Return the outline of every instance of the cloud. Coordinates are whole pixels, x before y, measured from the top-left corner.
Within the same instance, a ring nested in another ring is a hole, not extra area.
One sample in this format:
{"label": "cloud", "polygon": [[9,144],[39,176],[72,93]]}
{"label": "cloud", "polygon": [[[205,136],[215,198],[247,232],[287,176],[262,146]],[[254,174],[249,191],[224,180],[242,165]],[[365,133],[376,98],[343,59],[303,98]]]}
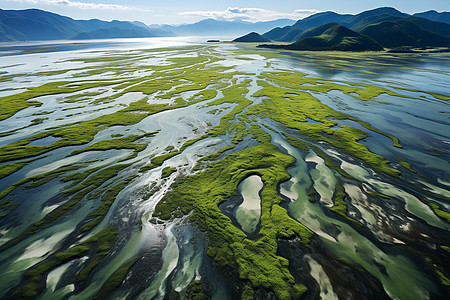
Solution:
{"label": "cloud", "polygon": [[[59,0],[10,0],[8,1],[36,4],[51,5],[56,6],[71,7],[80,9],[99,10],[139,10],[135,7],[113,4],[93,3],[79,2],[81,1]],[[138,9],[141,10],[143,9]]]}
{"label": "cloud", "polygon": [[179,14],[186,16],[194,16],[198,17],[218,19],[229,20],[233,20],[238,19],[247,21],[251,22],[266,21],[274,20],[283,18],[294,19],[301,19],[311,15],[320,11],[312,9],[301,9],[286,13],[282,12],[272,11],[264,9],[258,8],[248,8],[230,7],[223,11],[197,11],[183,12]]}

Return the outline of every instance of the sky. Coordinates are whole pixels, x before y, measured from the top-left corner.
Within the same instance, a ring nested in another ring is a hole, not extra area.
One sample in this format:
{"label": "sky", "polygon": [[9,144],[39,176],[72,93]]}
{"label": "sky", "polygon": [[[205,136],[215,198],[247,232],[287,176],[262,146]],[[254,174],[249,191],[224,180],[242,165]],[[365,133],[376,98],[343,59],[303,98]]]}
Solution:
{"label": "sky", "polygon": [[384,6],[390,6],[406,13],[422,12],[427,10],[450,11],[450,0],[389,0],[317,0],[313,1],[293,0],[248,0],[244,1],[226,0],[219,1],[209,0],[165,0],[161,1],[147,0],[128,0],[124,1],[114,0],[0,0],[0,9],[23,9],[36,8],[71,17],[75,19],[91,19],[95,18],[108,21],[114,20],[133,21],[139,21],[149,24],[172,24],[191,23],[208,18],[227,20],[234,20],[238,19],[251,22],[266,21],[283,18],[298,20],[320,11],[334,11],[340,13],[349,13],[354,14],[366,10]]}

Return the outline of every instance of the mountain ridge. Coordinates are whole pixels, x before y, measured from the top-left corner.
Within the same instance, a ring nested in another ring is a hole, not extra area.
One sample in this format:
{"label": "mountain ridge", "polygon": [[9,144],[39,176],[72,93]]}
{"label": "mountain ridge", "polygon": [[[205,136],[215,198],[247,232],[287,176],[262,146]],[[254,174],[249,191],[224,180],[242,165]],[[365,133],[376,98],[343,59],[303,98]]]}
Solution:
{"label": "mountain ridge", "polygon": [[72,39],[76,36],[82,33],[87,35],[97,31],[102,30],[110,32],[110,37],[121,37],[115,35],[112,29],[117,28],[120,32],[127,31],[131,37],[148,37],[174,35],[157,29],[144,28],[130,22],[114,20],[109,22],[96,19],[86,20],[75,20],[69,17],[37,9],[15,10],[6,10],[0,9],[0,42],[17,41],[42,40],[49,40]]}

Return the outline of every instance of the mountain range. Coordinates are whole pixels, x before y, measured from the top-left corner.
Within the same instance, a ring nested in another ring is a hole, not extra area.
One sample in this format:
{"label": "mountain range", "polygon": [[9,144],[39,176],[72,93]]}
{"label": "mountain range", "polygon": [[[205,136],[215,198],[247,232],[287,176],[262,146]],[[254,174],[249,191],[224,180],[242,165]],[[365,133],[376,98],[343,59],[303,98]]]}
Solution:
{"label": "mountain range", "polygon": [[432,10],[412,15],[403,13],[393,8],[383,7],[354,14],[339,14],[331,11],[318,13],[297,21],[286,19],[253,23],[240,20],[230,21],[207,19],[191,24],[175,25],[147,25],[141,22],[112,21],[108,22],[96,19],[88,20],[77,20],[49,12],[36,9],[18,10],[0,10],[0,42],[15,41],[78,39],[120,38],[167,36],[235,36],[251,33],[240,38],[239,42],[263,42],[272,41],[293,43],[289,48],[306,49],[377,49],[381,46],[387,48],[406,46],[419,47],[432,46],[449,46],[450,30],[450,12],[437,12]]}
{"label": "mountain range", "polygon": [[[410,15],[389,7],[382,7],[354,15],[348,14],[338,14],[334,12],[322,12],[303,19],[290,26],[276,27],[265,33],[260,37],[279,42],[288,42],[292,44],[264,45],[264,47],[298,50],[330,50],[353,51],[378,51],[384,48],[411,47],[450,47],[450,13],[440,13],[432,11]],[[245,41],[246,35],[234,41]],[[260,38],[252,36],[253,40]]]}
{"label": "mountain range", "polygon": [[0,9],[0,42],[17,41],[47,40],[78,39],[121,38],[144,37],[171,36],[190,36],[194,35],[203,36],[216,36],[237,35],[252,31],[264,32],[269,30],[274,27],[291,25],[296,21],[287,19],[282,19],[271,21],[254,23],[242,21],[224,21],[211,19],[207,19],[191,24],[186,24],[174,26],[170,25],[152,25],[148,26],[141,22],[112,21],[108,22],[96,19],[88,20],[75,20],[69,17],[63,16],[53,13],[36,9],[16,10],[4,10]]}
{"label": "mountain range", "polygon": [[285,19],[281,19],[270,21],[253,23],[240,20],[231,21],[210,19],[206,19],[192,24],[186,24],[174,26],[172,25],[150,25],[150,28],[153,28],[173,32],[179,36],[234,36],[244,34],[250,32],[256,32],[263,33],[275,27],[282,27],[294,24],[295,20]]}
{"label": "mountain range", "polygon": [[152,29],[133,22],[117,21],[106,22],[97,19],[87,20],[77,20],[49,12],[36,9],[18,10],[4,10],[0,9],[0,42],[15,41],[48,40],[75,39],[84,38],[139,37],[173,36],[173,33],[158,29]]}

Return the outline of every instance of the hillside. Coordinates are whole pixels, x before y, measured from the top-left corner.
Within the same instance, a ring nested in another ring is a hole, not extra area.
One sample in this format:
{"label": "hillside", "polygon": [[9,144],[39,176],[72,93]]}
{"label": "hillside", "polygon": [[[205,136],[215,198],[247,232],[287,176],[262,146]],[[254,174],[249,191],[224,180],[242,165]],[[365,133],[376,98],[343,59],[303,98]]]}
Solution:
{"label": "hillside", "polygon": [[445,21],[448,13],[439,13],[432,11],[410,15],[401,12],[393,8],[383,7],[372,10],[365,11],[355,15],[343,15],[332,12],[319,13],[298,21],[294,25],[281,28],[274,28],[262,35],[267,38],[275,41],[288,42],[295,42],[289,47],[299,50],[329,50],[360,51],[364,49],[378,50],[380,45],[385,48],[391,48],[404,46],[413,47],[450,47],[450,24],[436,21],[441,20]]}
{"label": "hillside", "polygon": [[234,39],[233,42],[270,42],[271,40],[255,32],[252,32],[248,34],[238,38]]}
{"label": "hillside", "polygon": [[336,23],[328,23],[310,30],[306,31],[301,39],[294,43],[286,45],[270,44],[264,44],[257,47],[295,50],[308,51],[380,51],[384,48],[378,43],[369,37],[360,34],[354,31]]}
{"label": "hillside", "polygon": [[351,29],[355,28],[364,26],[370,23],[391,17],[409,16],[404,14],[393,8],[385,7],[375,9],[366,11],[365,11],[355,15],[345,14],[339,14],[331,11],[318,13],[298,21],[293,26],[286,27],[281,30],[279,28],[275,28],[263,34],[263,36],[276,41],[291,42],[298,40],[299,36],[305,31],[329,23],[337,23]]}
{"label": "hillside", "polygon": [[[96,36],[96,38],[112,38],[123,37],[125,31],[127,37],[139,37],[170,36],[174,34],[172,33],[154,29],[144,28],[142,26],[123,21],[114,21],[108,22],[95,19],[89,20],[77,20],[49,12],[36,9],[18,10],[0,10],[0,42],[15,41],[48,40],[69,39],[79,36]],[[108,34],[102,37],[101,33]]]}
{"label": "hillside", "polygon": [[345,51],[378,51],[383,50],[383,47],[371,38],[362,35],[343,26],[336,23],[330,23],[319,27],[321,29],[316,31],[320,35],[306,37],[286,47],[287,49],[296,50],[309,50],[316,51],[320,50]]}
{"label": "hillside", "polygon": [[413,16],[427,19],[433,21],[441,22],[445,23],[450,24],[450,12],[442,12],[440,13],[434,10],[430,10],[430,11],[423,12],[421,13],[417,13],[413,14]]}
{"label": "hillside", "polygon": [[119,28],[114,27],[112,28],[105,28],[92,31],[88,32],[83,32],[78,34],[71,38],[71,39],[75,40],[80,39],[91,39],[114,38],[134,38],[149,37],[148,30],[143,29],[141,30],[137,29],[133,29]]}
{"label": "hillside", "polygon": [[160,26],[156,25],[150,25],[150,28],[157,28],[162,30],[174,32],[177,36],[225,36],[229,35],[234,36],[243,35],[249,32],[256,32],[263,33],[275,27],[290,25],[294,23],[294,20],[286,19],[282,19],[264,22],[257,22],[253,23],[244,21],[230,21],[210,19],[206,19],[192,24],[186,24],[174,26],[170,25],[164,25]]}
{"label": "hillside", "polygon": [[[402,46],[423,47],[429,46],[434,47],[450,46],[450,38],[447,36],[440,35],[425,29],[414,22],[414,19],[401,19],[394,21],[386,21],[379,23],[368,25],[359,32],[370,37],[385,47],[390,48]],[[444,26],[442,32],[446,32]],[[442,23],[442,25],[447,25],[447,24]]]}

